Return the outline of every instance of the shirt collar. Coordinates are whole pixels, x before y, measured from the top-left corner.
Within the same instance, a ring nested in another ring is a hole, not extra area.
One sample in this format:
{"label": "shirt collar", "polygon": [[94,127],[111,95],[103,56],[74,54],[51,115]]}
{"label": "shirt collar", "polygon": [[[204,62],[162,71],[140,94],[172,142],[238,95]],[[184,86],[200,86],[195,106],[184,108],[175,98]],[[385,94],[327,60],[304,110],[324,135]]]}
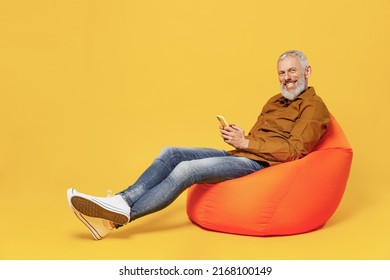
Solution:
{"label": "shirt collar", "polygon": [[301,93],[296,99],[305,99],[310,97],[314,97],[312,96],[316,95],[314,88],[315,87],[308,87],[308,89]]}

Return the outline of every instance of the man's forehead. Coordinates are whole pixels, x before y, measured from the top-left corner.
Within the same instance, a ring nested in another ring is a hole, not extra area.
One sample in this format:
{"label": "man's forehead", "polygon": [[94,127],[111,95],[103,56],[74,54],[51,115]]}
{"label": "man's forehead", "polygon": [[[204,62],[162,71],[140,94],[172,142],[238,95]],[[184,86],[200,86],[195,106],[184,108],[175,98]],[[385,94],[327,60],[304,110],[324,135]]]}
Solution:
{"label": "man's forehead", "polygon": [[300,61],[298,57],[299,56],[288,56],[281,60],[279,61],[278,66],[279,69],[284,68],[290,68],[294,67],[299,68],[301,66]]}

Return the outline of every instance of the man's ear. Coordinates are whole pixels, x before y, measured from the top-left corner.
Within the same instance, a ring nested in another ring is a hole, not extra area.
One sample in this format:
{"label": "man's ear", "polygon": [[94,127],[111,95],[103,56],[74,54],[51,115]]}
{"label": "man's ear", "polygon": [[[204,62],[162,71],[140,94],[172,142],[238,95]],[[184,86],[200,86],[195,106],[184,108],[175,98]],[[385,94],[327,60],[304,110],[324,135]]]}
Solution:
{"label": "man's ear", "polygon": [[310,77],[312,73],[312,71],[311,66],[307,66],[306,70],[305,71],[305,77],[306,79]]}

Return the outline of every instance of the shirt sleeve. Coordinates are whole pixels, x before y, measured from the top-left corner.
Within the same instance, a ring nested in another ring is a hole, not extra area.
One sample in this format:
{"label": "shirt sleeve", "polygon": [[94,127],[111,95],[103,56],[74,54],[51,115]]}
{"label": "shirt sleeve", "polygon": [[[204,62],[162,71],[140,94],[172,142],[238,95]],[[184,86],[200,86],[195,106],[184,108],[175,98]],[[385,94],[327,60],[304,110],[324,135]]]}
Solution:
{"label": "shirt sleeve", "polygon": [[249,141],[249,147],[245,150],[250,153],[257,155],[266,160],[276,162],[284,162],[298,159],[310,153],[317,144],[324,133],[330,120],[330,115],[324,103],[317,101],[310,101],[301,103],[301,112],[300,116],[296,121],[289,135],[288,136],[263,133],[251,133],[246,137]]}

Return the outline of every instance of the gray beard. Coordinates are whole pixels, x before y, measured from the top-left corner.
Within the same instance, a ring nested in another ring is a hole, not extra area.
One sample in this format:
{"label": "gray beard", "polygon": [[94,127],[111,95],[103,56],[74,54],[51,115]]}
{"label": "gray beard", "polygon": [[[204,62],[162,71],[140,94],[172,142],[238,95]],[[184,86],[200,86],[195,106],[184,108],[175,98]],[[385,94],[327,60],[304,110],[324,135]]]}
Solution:
{"label": "gray beard", "polygon": [[305,80],[303,77],[302,79],[298,80],[298,87],[292,92],[290,92],[285,89],[284,88],[283,84],[279,85],[281,86],[281,93],[285,98],[289,100],[293,100],[295,99],[306,89]]}

